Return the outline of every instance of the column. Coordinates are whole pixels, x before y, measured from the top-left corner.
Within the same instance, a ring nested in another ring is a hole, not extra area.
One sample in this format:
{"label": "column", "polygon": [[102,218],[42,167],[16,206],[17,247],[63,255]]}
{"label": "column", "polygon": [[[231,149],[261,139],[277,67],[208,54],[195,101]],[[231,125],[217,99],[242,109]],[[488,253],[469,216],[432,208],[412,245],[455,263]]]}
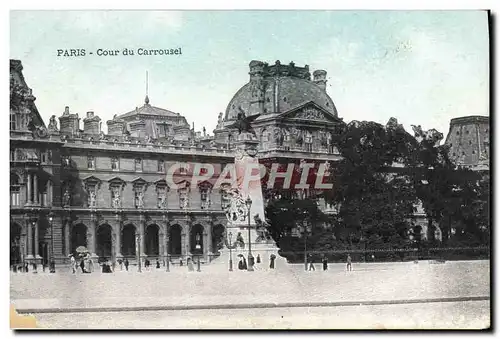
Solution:
{"label": "column", "polygon": [[33,178],[34,196],[34,204],[38,205],[39,201],[38,183],[38,178],[37,174],[33,174]]}
{"label": "column", "polygon": [[28,220],[27,223],[27,254],[26,259],[33,259],[33,230],[32,225],[30,220]]}
{"label": "column", "polygon": [[121,221],[118,221],[115,226],[114,233],[115,236],[113,237],[114,241],[115,251],[115,260],[122,258],[121,249]]}
{"label": "column", "polygon": [[165,222],[164,225],[164,230],[163,234],[164,240],[163,238],[164,248],[164,256],[167,257],[169,253],[168,246],[169,248],[169,235],[168,222]]}
{"label": "column", "polygon": [[31,204],[32,202],[32,183],[31,179],[32,177],[30,173],[28,173],[27,176],[27,204]]}
{"label": "column", "polygon": [[186,230],[185,232],[186,234],[185,239],[186,255],[188,256],[192,256],[191,249],[191,225],[187,225],[185,226]]}
{"label": "column", "polygon": [[205,259],[205,260],[209,259],[209,255],[208,238],[207,227],[205,227],[203,233],[203,240],[202,238],[203,244],[203,256]]}
{"label": "column", "polygon": [[158,251],[158,256],[163,256],[164,252],[164,247],[165,245],[163,239],[164,241],[164,232],[163,228],[160,228],[158,234],[158,242],[159,246]]}
{"label": "column", "polygon": [[213,255],[212,242],[212,224],[208,224],[206,227],[207,238],[207,242],[206,253],[210,256],[212,253]]}
{"label": "column", "polygon": [[41,258],[39,254],[39,224],[38,220],[37,220],[34,227],[35,238],[34,241],[34,251],[35,259],[39,259]]}
{"label": "column", "polygon": [[71,250],[70,247],[70,237],[71,221],[66,219],[67,220],[63,220],[62,224],[64,228],[63,233],[64,231],[64,241],[65,255],[68,256],[69,256]]}
{"label": "column", "polygon": [[140,242],[140,255],[141,257],[145,256],[145,220],[141,220],[143,219],[141,218],[139,226]]}
{"label": "column", "polygon": [[87,231],[87,239],[88,249],[90,253],[91,257],[97,257],[96,252],[95,229],[96,231],[97,226],[97,222],[94,220],[92,220]]}

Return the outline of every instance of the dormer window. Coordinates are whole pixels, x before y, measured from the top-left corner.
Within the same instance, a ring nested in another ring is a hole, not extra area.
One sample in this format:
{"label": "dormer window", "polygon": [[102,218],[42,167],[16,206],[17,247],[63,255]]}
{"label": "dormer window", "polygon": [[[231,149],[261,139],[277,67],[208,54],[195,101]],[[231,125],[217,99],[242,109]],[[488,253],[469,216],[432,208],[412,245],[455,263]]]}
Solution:
{"label": "dormer window", "polygon": [[10,130],[16,130],[17,125],[16,124],[16,114],[14,112],[10,112]]}

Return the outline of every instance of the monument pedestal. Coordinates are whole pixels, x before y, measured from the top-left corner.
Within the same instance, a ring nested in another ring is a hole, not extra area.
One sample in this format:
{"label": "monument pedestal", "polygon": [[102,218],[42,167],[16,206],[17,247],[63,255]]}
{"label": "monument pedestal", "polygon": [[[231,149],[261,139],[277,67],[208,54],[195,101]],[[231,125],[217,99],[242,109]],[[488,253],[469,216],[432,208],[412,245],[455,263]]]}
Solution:
{"label": "monument pedestal", "polygon": [[[232,256],[233,267],[233,271],[238,271],[238,265],[241,255],[245,257],[249,266],[249,241],[251,241],[251,253],[254,259],[254,270],[269,270],[271,254],[275,256],[275,269],[282,269],[286,260],[278,255],[278,249],[273,241],[266,240],[258,241],[259,237],[256,226],[255,217],[258,216],[261,220],[265,220],[264,207],[264,202],[260,178],[260,169],[258,159],[256,156],[259,141],[255,139],[251,133],[241,133],[236,144],[235,166],[236,180],[236,186],[233,195],[225,233],[226,239],[224,248],[220,252],[220,256],[212,261],[210,265],[212,269],[222,269],[229,270],[229,262]],[[233,246],[237,243],[239,233],[245,247],[238,246]],[[246,204],[248,197],[251,200],[250,213]],[[235,248],[230,250],[227,245]],[[232,244],[229,244],[229,239],[231,239]],[[250,217],[250,224],[247,218]],[[260,263],[257,262],[259,257]]]}

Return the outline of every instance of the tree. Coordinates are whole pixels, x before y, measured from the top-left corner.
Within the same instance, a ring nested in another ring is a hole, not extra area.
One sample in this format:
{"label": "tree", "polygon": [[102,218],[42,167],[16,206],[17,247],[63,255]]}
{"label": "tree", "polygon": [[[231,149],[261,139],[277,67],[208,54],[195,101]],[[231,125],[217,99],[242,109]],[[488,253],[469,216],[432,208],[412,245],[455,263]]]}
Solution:
{"label": "tree", "polygon": [[394,119],[385,127],[379,124],[371,122],[353,122],[347,126],[337,140],[343,159],[333,171],[334,190],[328,197],[330,202],[339,206],[339,228],[337,232],[341,240],[352,246],[362,241],[372,247],[381,248],[404,247],[407,242],[407,237],[410,226],[409,220],[413,214],[416,199],[410,173],[402,167],[395,167],[394,163],[411,166],[415,163],[415,157],[413,151],[416,146],[414,140]]}

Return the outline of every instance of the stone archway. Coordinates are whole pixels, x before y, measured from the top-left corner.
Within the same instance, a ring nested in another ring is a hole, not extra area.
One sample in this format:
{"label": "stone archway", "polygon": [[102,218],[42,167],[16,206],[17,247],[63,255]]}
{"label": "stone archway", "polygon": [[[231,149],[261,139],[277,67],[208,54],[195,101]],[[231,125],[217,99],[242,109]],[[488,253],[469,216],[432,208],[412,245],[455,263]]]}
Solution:
{"label": "stone archway", "polygon": [[190,234],[190,253],[200,255],[204,253],[203,242],[203,237],[204,229],[202,225],[198,224],[197,224],[192,227]]}
{"label": "stone archway", "polygon": [[10,265],[13,265],[21,263],[23,261],[22,252],[21,240],[22,228],[19,224],[11,222],[10,227]]}
{"label": "stone archway", "polygon": [[216,224],[212,229],[212,245],[211,243],[212,248],[212,252],[215,254],[219,253],[219,250],[223,248],[224,244],[225,228],[222,224]]}
{"label": "stone archway", "polygon": [[181,255],[182,253],[182,228],[180,225],[176,224],[172,226],[171,225],[169,232],[169,243],[168,253],[171,255]]}
{"label": "stone archway", "polygon": [[111,259],[113,253],[112,248],[112,230],[111,226],[107,224],[104,224],[99,226],[96,232],[96,253],[100,259],[107,259],[105,260]]}
{"label": "stone archway", "polygon": [[81,223],[74,225],[71,230],[71,252],[74,253],[77,247],[82,246],[87,247],[87,226],[82,223]]}
{"label": "stone archway", "polygon": [[144,253],[149,256],[158,256],[159,254],[159,226],[155,224],[151,224],[146,227],[145,234],[145,246]]}
{"label": "stone archway", "polygon": [[122,231],[121,244],[121,254],[125,257],[132,257],[136,255],[136,227],[132,224],[128,224],[123,227]]}

